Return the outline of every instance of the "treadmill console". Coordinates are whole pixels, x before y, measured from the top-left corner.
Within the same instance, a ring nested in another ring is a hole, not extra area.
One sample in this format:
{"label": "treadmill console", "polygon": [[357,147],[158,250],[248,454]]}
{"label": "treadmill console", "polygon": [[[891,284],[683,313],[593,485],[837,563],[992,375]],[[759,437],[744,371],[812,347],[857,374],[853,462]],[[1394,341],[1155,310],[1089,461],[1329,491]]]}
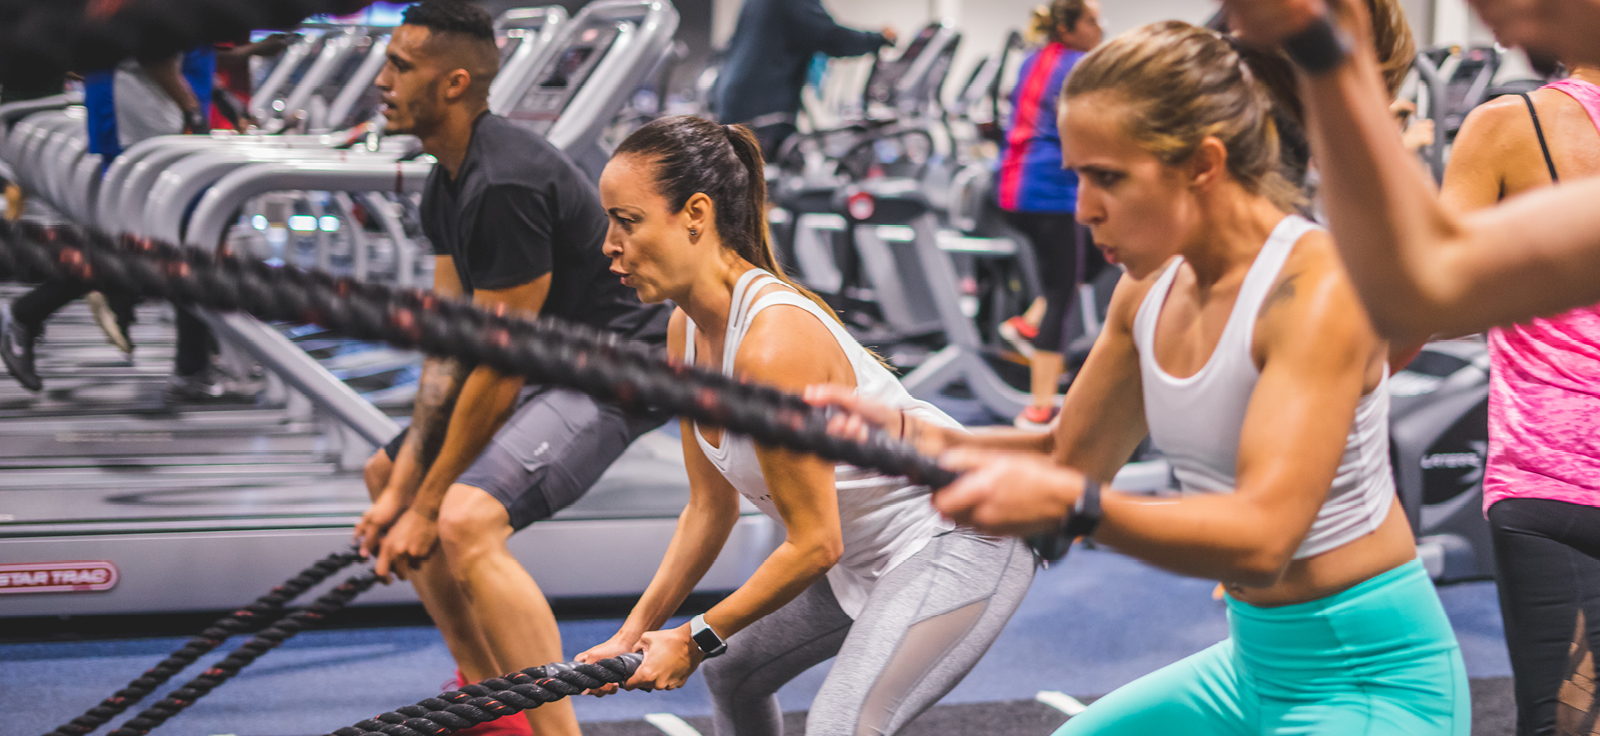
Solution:
{"label": "treadmill console", "polygon": [[912,40],[905,50],[893,61],[880,60],[874,66],[865,91],[865,101],[870,108],[873,104],[894,106],[896,102],[896,88],[900,81],[920,57],[941,28],[940,24],[928,24]]}
{"label": "treadmill console", "polygon": [[533,84],[507,115],[510,119],[520,122],[541,134],[547,133],[572,99],[598,65],[619,35],[618,27],[609,24],[592,26],[576,32],[569,43],[557,53],[554,61],[538,80]]}
{"label": "treadmill console", "polygon": [[499,47],[500,59],[502,66],[512,58],[523,44],[532,42],[537,38],[548,21],[549,16],[542,12],[535,15],[522,15],[509,19],[504,16],[523,11],[510,11],[497,20],[495,25],[497,46]]}
{"label": "treadmill console", "polygon": [[499,48],[500,61],[502,66],[512,57],[520,46],[529,36],[535,35],[524,29],[509,29],[504,34],[497,37],[497,44]]}

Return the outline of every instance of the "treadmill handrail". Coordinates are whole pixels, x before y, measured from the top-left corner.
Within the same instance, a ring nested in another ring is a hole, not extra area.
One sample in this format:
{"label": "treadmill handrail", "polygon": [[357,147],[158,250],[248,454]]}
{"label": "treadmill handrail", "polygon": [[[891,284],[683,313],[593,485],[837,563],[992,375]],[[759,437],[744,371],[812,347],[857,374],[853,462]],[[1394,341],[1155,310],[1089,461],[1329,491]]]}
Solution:
{"label": "treadmill handrail", "polygon": [[12,102],[0,106],[0,125],[9,126],[15,120],[39,111],[75,105],[83,103],[83,95],[81,91],[71,91],[43,97]]}
{"label": "treadmill handrail", "polygon": [[292,44],[283,54],[268,76],[254,93],[248,107],[251,116],[262,123],[273,117],[269,106],[277,97],[296,69],[319,43],[326,34],[326,30],[306,28],[306,33],[299,42]]}
{"label": "treadmill handrail", "polygon": [[388,162],[349,161],[309,161],[253,164],[233,171],[220,179],[201,198],[189,220],[185,244],[212,248],[226,232],[234,213],[249,200],[262,194],[278,191],[331,191],[421,193],[433,166],[432,161]]}
{"label": "treadmill handrail", "polygon": [[1419,79],[1429,98],[1429,116],[1434,124],[1435,134],[1434,142],[1426,147],[1426,160],[1436,181],[1442,181],[1445,165],[1444,151],[1445,121],[1448,112],[1445,108],[1445,82],[1439,72],[1425,55],[1419,54],[1414,58],[1412,66],[1418,73]]}
{"label": "treadmill handrail", "polygon": [[[637,30],[633,25],[619,21],[615,23],[617,34],[604,56],[594,68],[582,88],[576,91],[546,133],[547,141],[572,157],[576,157],[584,139],[592,137],[591,130],[597,127],[594,122],[603,119],[610,121],[601,111],[609,105],[603,104],[613,88],[622,84],[623,71],[637,55],[635,49]],[[538,85],[542,71],[532,76],[533,85]]]}
{"label": "treadmill handrail", "polygon": [[491,86],[489,103],[490,111],[503,115],[508,112],[526,88],[524,80],[544,67],[570,20],[564,6],[545,6],[543,7],[513,9],[504,12],[497,21],[497,30],[504,24],[523,23],[538,17],[543,19],[536,35],[523,41],[504,65]]}
{"label": "treadmill handrail", "polygon": [[313,133],[322,133],[341,128],[346,121],[355,105],[364,93],[373,87],[373,82],[387,60],[386,51],[391,36],[384,34],[374,36],[368,54],[351,78],[344,86],[329,106],[326,129],[309,131]]}
{"label": "treadmill handrail", "polygon": [[581,164],[588,147],[597,143],[604,130],[626,102],[628,96],[616,94],[617,89],[630,86],[629,94],[639,86],[654,67],[659,56],[668,52],[679,21],[678,11],[666,0],[597,0],[585,7],[571,20],[538,69],[533,69],[513,99],[519,101],[531,85],[538,83],[549,64],[558,59],[556,52],[577,31],[593,20],[621,23],[623,31],[548,132],[546,139]]}
{"label": "treadmill handrail", "polygon": [[17,128],[20,135],[17,139],[16,172],[24,186],[44,196],[52,202],[56,201],[50,194],[50,178],[55,162],[47,157],[62,137],[74,130],[81,130],[85,126],[81,107],[69,107],[32,116],[18,124]]}
{"label": "treadmill handrail", "polygon": [[276,329],[246,314],[234,312],[225,314],[198,310],[220,336],[245,350],[322,409],[376,447],[382,447],[399,432],[399,425],[330,372]]}
{"label": "treadmill handrail", "polygon": [[322,51],[309,69],[286,98],[281,113],[272,121],[263,121],[263,127],[270,132],[277,132],[299,124],[303,119],[314,91],[321,86],[354,47],[357,33],[354,29],[347,29],[326,40]]}
{"label": "treadmill handrail", "polygon": [[[950,48],[958,46],[962,35],[947,23],[941,20],[935,23],[940,28],[896,84],[896,106],[900,111],[922,112],[923,102],[938,101],[938,89],[921,89],[923,85],[932,81],[930,71],[941,56],[951,52]],[[932,100],[912,99],[918,91],[929,96]],[[940,79],[937,87],[941,88],[944,80]]]}
{"label": "treadmill handrail", "polygon": [[496,32],[501,32],[514,28],[525,29],[529,27],[529,21],[536,21],[541,25],[548,22],[551,17],[559,16],[563,21],[568,16],[564,6],[548,6],[517,8],[512,8],[504,11],[494,19],[493,26]]}
{"label": "treadmill handrail", "polygon": [[[218,243],[237,209],[254,196],[273,191],[392,191],[409,194],[421,191],[432,168],[432,162],[390,162],[385,164],[362,162],[306,162],[253,164],[226,175],[202,197],[191,218],[186,243],[208,246]],[[398,432],[398,425],[275,329],[243,314],[206,313],[206,317],[222,337],[242,348],[326,412],[376,446],[382,446]]]}
{"label": "treadmill handrail", "polygon": [[206,138],[199,136],[158,136],[140,141],[126,148],[106,169],[102,177],[102,185],[94,209],[96,214],[94,224],[110,233],[120,229],[121,218],[120,214],[122,185],[134,172],[136,166],[143,158],[167,146],[176,146],[198,148],[206,144]]}
{"label": "treadmill handrail", "polygon": [[313,155],[305,151],[276,149],[258,150],[243,149],[193,154],[173,163],[159,174],[146,196],[142,214],[138,221],[124,222],[125,229],[138,235],[174,242],[180,242],[184,214],[190,204],[208,188],[234,170],[258,163],[302,162],[393,161],[404,152],[399,150],[382,153],[361,153],[338,150]]}
{"label": "treadmill handrail", "polygon": [[[107,172],[108,187],[103,187],[101,211],[107,214],[108,229],[119,229],[140,221],[146,208],[147,196],[165,169],[190,156],[243,151],[282,151],[297,159],[312,160],[342,159],[346,152],[331,148],[338,136],[287,136],[249,136],[219,139],[196,136],[163,136],[164,143],[144,149],[121,172]],[[380,151],[397,153],[409,149],[414,138],[396,136],[383,139]]]}

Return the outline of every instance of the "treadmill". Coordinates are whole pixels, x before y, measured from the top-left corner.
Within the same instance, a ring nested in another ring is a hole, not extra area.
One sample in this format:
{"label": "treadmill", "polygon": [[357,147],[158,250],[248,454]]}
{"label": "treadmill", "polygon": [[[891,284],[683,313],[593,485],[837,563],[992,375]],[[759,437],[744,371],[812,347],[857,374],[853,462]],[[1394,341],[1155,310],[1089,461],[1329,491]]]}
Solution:
{"label": "treadmill", "polygon": [[[326,115],[317,115],[311,134],[168,136],[140,142],[119,157],[108,170],[96,196],[96,221],[113,227],[177,241],[182,215],[167,215],[164,223],[173,229],[150,233],[143,219],[147,209],[161,209],[176,197],[185,208],[221,175],[251,160],[291,160],[329,156],[346,159],[368,153],[388,153],[390,161],[411,151],[418,145],[413,137],[392,137],[379,141],[378,97],[373,82],[382,65],[390,31],[386,28],[373,34],[370,49],[357,69],[346,69],[334,76],[303,81],[290,98],[313,112],[326,108]],[[504,92],[543,63],[568,16],[560,6],[510,9],[495,22],[503,59],[501,72],[491,89],[491,110],[504,111]],[[352,145],[359,136],[368,138],[364,149]],[[324,94],[335,101],[329,106],[317,104]],[[336,147],[349,148],[348,153],[334,153]],[[340,53],[331,46],[323,55]],[[327,130],[328,125],[338,125],[340,132]],[[354,127],[370,119],[373,126]],[[347,68],[355,56],[346,59]]]}
{"label": "treadmill", "polygon": [[[254,406],[166,406],[159,398],[173,347],[168,304],[143,304],[133,337],[141,352],[132,366],[103,341],[83,305],[75,303],[50,323],[38,355],[48,391],[29,395],[8,379],[0,387],[0,543],[0,617],[164,612],[231,608],[247,601],[310,562],[349,543],[350,529],[368,505],[359,467],[388,419],[284,335],[248,347],[266,358],[268,388]],[[635,596],[649,583],[687,497],[687,480],[674,423],[639,440],[581,501],[512,538],[511,548],[551,597]],[[597,89],[621,99],[626,75],[602,60],[655,49],[666,50],[677,23],[677,12],[664,0],[600,0],[570,19],[551,58],[569,61],[549,66],[536,82],[543,109],[606,111]],[[782,529],[748,507],[701,589],[730,589],[743,582],[780,538]],[[409,585],[380,586],[357,601],[368,605],[414,601]],[[564,114],[548,130],[578,144],[597,142],[598,133],[563,128]],[[13,296],[22,287],[0,284],[0,295]],[[348,420],[351,413],[365,413],[367,426]]]}

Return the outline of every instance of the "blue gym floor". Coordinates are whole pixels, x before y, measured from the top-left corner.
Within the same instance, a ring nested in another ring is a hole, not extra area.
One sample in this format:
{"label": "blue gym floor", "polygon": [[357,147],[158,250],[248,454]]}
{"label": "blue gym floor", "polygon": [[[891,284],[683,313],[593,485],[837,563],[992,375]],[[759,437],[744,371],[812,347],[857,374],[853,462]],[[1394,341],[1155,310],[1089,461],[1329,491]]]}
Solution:
{"label": "blue gym floor", "polygon": [[[1042,691],[1055,691],[1088,700],[1219,641],[1227,634],[1223,602],[1212,599],[1213,582],[1176,576],[1115,553],[1076,548],[1062,564],[1039,572],[1022,606],[976,669],[933,710],[903,731],[906,736],[1046,736],[1066,715],[1033,700]],[[353,608],[334,617],[326,629],[303,632],[153,732],[159,736],[306,736],[321,734],[438,693],[453,674],[453,664],[437,630],[425,625],[394,625],[395,613]],[[129,637],[118,621],[69,622],[22,631],[0,620],[0,736],[42,734],[83,712],[182,645],[187,636]],[[1510,736],[1512,719],[1508,660],[1493,582],[1446,585],[1439,592],[1460,641],[1474,692],[1475,736]],[[648,714],[669,713],[685,719],[708,735],[709,695],[697,675],[680,691],[577,698],[575,708],[588,736],[657,736],[663,732],[641,720]],[[563,617],[563,644],[568,657],[609,638],[622,623],[628,601]],[[794,680],[779,693],[784,711],[805,711],[827,672],[826,663]],[[146,707],[245,640],[237,636],[140,704]],[[946,399],[941,406],[968,425],[994,420],[970,402]],[[201,630],[206,618],[187,626],[164,626],[186,635]],[[405,622],[425,621],[415,606],[397,616]],[[787,732],[799,736],[797,716]],[[112,721],[119,726],[131,713]]]}
{"label": "blue gym floor", "polygon": [[[1210,645],[1226,635],[1223,604],[1212,598],[1213,583],[1175,576],[1111,552],[1076,549],[1064,564],[1040,572],[1024,604],[978,667],[942,703],[959,704],[1032,700],[1040,690],[1053,690],[1088,699]],[[283,645],[155,732],[172,736],[299,736],[323,733],[437,693],[454,667],[436,630],[422,625],[307,631]],[[0,644],[0,710],[7,735],[42,734],[85,710],[181,645],[182,637],[159,637]],[[1470,678],[1507,678],[1509,666],[1492,582],[1445,586],[1439,591],[1461,642]],[[664,693],[625,693],[605,698],[580,697],[575,705],[583,723],[635,721],[651,713],[669,713],[694,720],[711,712],[703,682],[695,676],[683,690]],[[626,611],[615,610],[615,618],[572,619],[561,626],[568,656],[610,637]],[[825,664],[799,677],[779,693],[785,711],[805,710],[827,672]],[[1481,714],[1477,733],[1509,733],[1481,728],[1490,725]],[[198,674],[204,666],[195,666],[175,680]],[[357,611],[340,615],[357,619],[367,614]],[[198,664],[221,658],[221,650]]]}

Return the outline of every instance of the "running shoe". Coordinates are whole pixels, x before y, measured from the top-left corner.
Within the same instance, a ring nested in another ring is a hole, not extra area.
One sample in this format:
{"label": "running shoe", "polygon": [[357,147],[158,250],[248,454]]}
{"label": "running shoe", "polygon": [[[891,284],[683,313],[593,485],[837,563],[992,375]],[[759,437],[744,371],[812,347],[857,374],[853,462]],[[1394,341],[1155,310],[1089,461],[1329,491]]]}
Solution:
{"label": "running shoe", "polygon": [[108,342],[126,354],[131,354],[133,350],[128,324],[112,309],[104,295],[97,291],[88,293],[85,299],[90,309],[96,324],[104,333]]}
{"label": "running shoe", "polygon": [[1029,324],[1019,315],[1002,322],[998,329],[999,334],[1018,352],[1026,358],[1032,358],[1035,350],[1030,341],[1038,335],[1037,328]]}
{"label": "running shoe", "polygon": [[241,402],[252,402],[262,387],[257,382],[234,379],[216,365],[211,365],[196,373],[185,375],[175,374],[170,377],[166,391],[167,400],[175,402],[204,402],[208,401]]}
{"label": "running shoe", "polygon": [[1047,408],[1028,406],[1015,419],[1013,423],[1015,427],[1026,430],[1043,431],[1047,430],[1060,412],[1060,408],[1054,406]]}
{"label": "running shoe", "polygon": [[[523,713],[518,713],[454,732],[458,736],[533,736],[532,726]],[[459,689],[470,683],[462,675],[458,669],[454,680],[446,683],[444,687],[448,689]]]}
{"label": "running shoe", "polygon": [[42,390],[42,382],[35,369],[34,336],[28,329],[14,320],[9,305],[0,306],[0,357],[14,378],[27,389],[36,392]]}

